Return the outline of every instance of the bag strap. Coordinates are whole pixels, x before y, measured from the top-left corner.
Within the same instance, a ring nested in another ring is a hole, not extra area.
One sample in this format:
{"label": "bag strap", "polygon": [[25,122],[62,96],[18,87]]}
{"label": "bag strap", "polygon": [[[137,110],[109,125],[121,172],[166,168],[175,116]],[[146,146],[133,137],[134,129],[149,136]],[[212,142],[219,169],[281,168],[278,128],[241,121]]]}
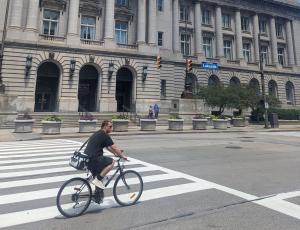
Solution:
{"label": "bag strap", "polygon": [[83,144],[78,151],[80,151],[88,142],[90,138],[88,138]]}

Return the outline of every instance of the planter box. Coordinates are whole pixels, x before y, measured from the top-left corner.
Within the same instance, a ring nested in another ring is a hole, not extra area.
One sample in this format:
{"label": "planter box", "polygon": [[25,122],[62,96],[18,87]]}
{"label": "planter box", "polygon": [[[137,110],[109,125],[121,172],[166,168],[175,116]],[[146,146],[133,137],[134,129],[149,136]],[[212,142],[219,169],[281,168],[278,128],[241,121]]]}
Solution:
{"label": "planter box", "polygon": [[207,119],[192,119],[193,130],[203,130],[207,129],[207,125],[208,121]]}
{"label": "planter box", "polygon": [[222,119],[213,119],[213,123],[214,129],[223,129],[223,130],[227,129],[228,125],[228,120]]}
{"label": "planter box", "polygon": [[156,121],[158,120],[154,119],[140,119],[140,124],[142,132],[143,131],[155,131],[156,129]]}
{"label": "planter box", "polygon": [[246,120],[243,118],[233,118],[232,121],[234,127],[245,127],[246,125]]}
{"label": "planter box", "polygon": [[227,120],[227,128],[231,128],[232,124],[231,126],[232,119],[230,118],[225,119]]}
{"label": "planter box", "polygon": [[128,120],[116,119],[114,120],[112,120],[113,126],[113,131],[118,132],[124,132],[128,131],[128,125],[129,121]]}
{"label": "planter box", "polygon": [[96,125],[97,121],[98,120],[78,120],[79,126],[79,133],[85,133],[94,132],[96,130],[97,124]]}
{"label": "planter box", "polygon": [[58,134],[60,133],[61,123],[63,122],[59,121],[42,121],[42,134]]}
{"label": "planter box", "polygon": [[211,117],[206,117],[207,121],[207,126],[213,126],[213,123]]}
{"label": "planter box", "polygon": [[182,131],[183,129],[183,125],[184,119],[168,119],[168,122],[169,130]]}
{"label": "planter box", "polygon": [[28,133],[32,132],[32,128],[35,120],[34,119],[24,120],[16,120],[18,119],[14,120],[15,125],[15,129],[14,132],[17,133]]}

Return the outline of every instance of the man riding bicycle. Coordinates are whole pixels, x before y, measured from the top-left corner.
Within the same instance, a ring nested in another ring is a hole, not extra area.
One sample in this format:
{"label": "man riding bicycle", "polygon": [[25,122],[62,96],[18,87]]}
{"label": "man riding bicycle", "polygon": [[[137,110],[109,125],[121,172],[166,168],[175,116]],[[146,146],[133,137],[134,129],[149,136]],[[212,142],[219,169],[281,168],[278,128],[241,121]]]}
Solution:
{"label": "man riding bicycle", "polygon": [[96,132],[90,137],[84,153],[88,155],[90,159],[88,164],[88,168],[92,173],[94,179],[92,182],[95,186],[101,189],[106,189],[102,181],[103,179],[113,167],[115,162],[112,158],[103,155],[103,148],[106,148],[115,155],[123,158],[127,161],[127,157],[123,154],[123,150],[122,150],[114,143],[109,135],[112,131],[112,122],[107,120],[102,122],[100,130]]}

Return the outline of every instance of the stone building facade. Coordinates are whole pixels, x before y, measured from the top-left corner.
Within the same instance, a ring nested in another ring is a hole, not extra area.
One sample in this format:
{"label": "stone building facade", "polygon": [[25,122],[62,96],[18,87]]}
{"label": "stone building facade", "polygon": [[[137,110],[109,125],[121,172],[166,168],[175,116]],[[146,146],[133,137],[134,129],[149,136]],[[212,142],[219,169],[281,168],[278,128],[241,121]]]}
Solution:
{"label": "stone building facade", "polygon": [[[259,66],[260,48],[264,61],[266,92],[278,97],[282,103],[283,107],[292,108],[300,106],[300,7],[297,1],[259,0],[93,0],[0,0],[0,35],[2,39],[5,21],[6,5],[10,1],[8,16],[1,79],[6,89],[0,95],[0,103],[1,113],[10,113],[28,110],[32,112],[63,112],[74,113],[80,111],[87,111],[105,113],[113,113],[119,111],[128,111],[145,114],[150,104],[159,103],[163,112],[176,111],[182,113],[193,113],[205,110],[201,101],[182,97],[183,91],[187,90],[192,94],[196,92],[197,86],[204,85],[219,81],[225,84],[243,83],[261,85]],[[202,69],[201,62],[216,63],[220,66],[217,70]],[[193,69],[186,74],[186,59],[193,60]],[[157,68],[157,56],[161,56],[161,68]]]}

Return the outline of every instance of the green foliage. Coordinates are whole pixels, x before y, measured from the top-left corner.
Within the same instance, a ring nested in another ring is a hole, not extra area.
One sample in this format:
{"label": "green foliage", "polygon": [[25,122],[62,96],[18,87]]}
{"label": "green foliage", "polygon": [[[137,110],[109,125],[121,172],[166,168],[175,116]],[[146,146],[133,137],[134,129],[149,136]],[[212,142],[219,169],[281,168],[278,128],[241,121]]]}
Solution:
{"label": "green foliage", "polygon": [[194,119],[205,119],[208,117],[206,115],[202,114],[195,114],[193,118]]}
{"label": "green foliage", "polygon": [[15,119],[20,120],[29,120],[33,119],[31,115],[26,111],[27,112],[25,112],[22,114],[18,114],[17,118]]}
{"label": "green foliage", "polygon": [[169,119],[183,119],[177,114],[170,114],[169,117]]}
{"label": "green foliage", "polygon": [[268,111],[271,113],[276,113],[278,114],[278,118],[280,119],[287,120],[298,120],[300,117],[300,110],[292,109],[284,109],[276,108],[272,108]]}
{"label": "green foliage", "polygon": [[119,115],[114,115],[112,116],[112,120],[129,120],[129,116],[126,114],[117,114]]}
{"label": "green foliage", "polygon": [[61,118],[56,115],[52,115],[48,117],[46,117],[42,120],[47,121],[52,121],[61,122],[62,120],[62,118]]}
{"label": "green foliage", "polygon": [[91,121],[95,120],[95,118],[91,113],[85,112],[87,113],[81,114],[80,119],[80,120]]}

